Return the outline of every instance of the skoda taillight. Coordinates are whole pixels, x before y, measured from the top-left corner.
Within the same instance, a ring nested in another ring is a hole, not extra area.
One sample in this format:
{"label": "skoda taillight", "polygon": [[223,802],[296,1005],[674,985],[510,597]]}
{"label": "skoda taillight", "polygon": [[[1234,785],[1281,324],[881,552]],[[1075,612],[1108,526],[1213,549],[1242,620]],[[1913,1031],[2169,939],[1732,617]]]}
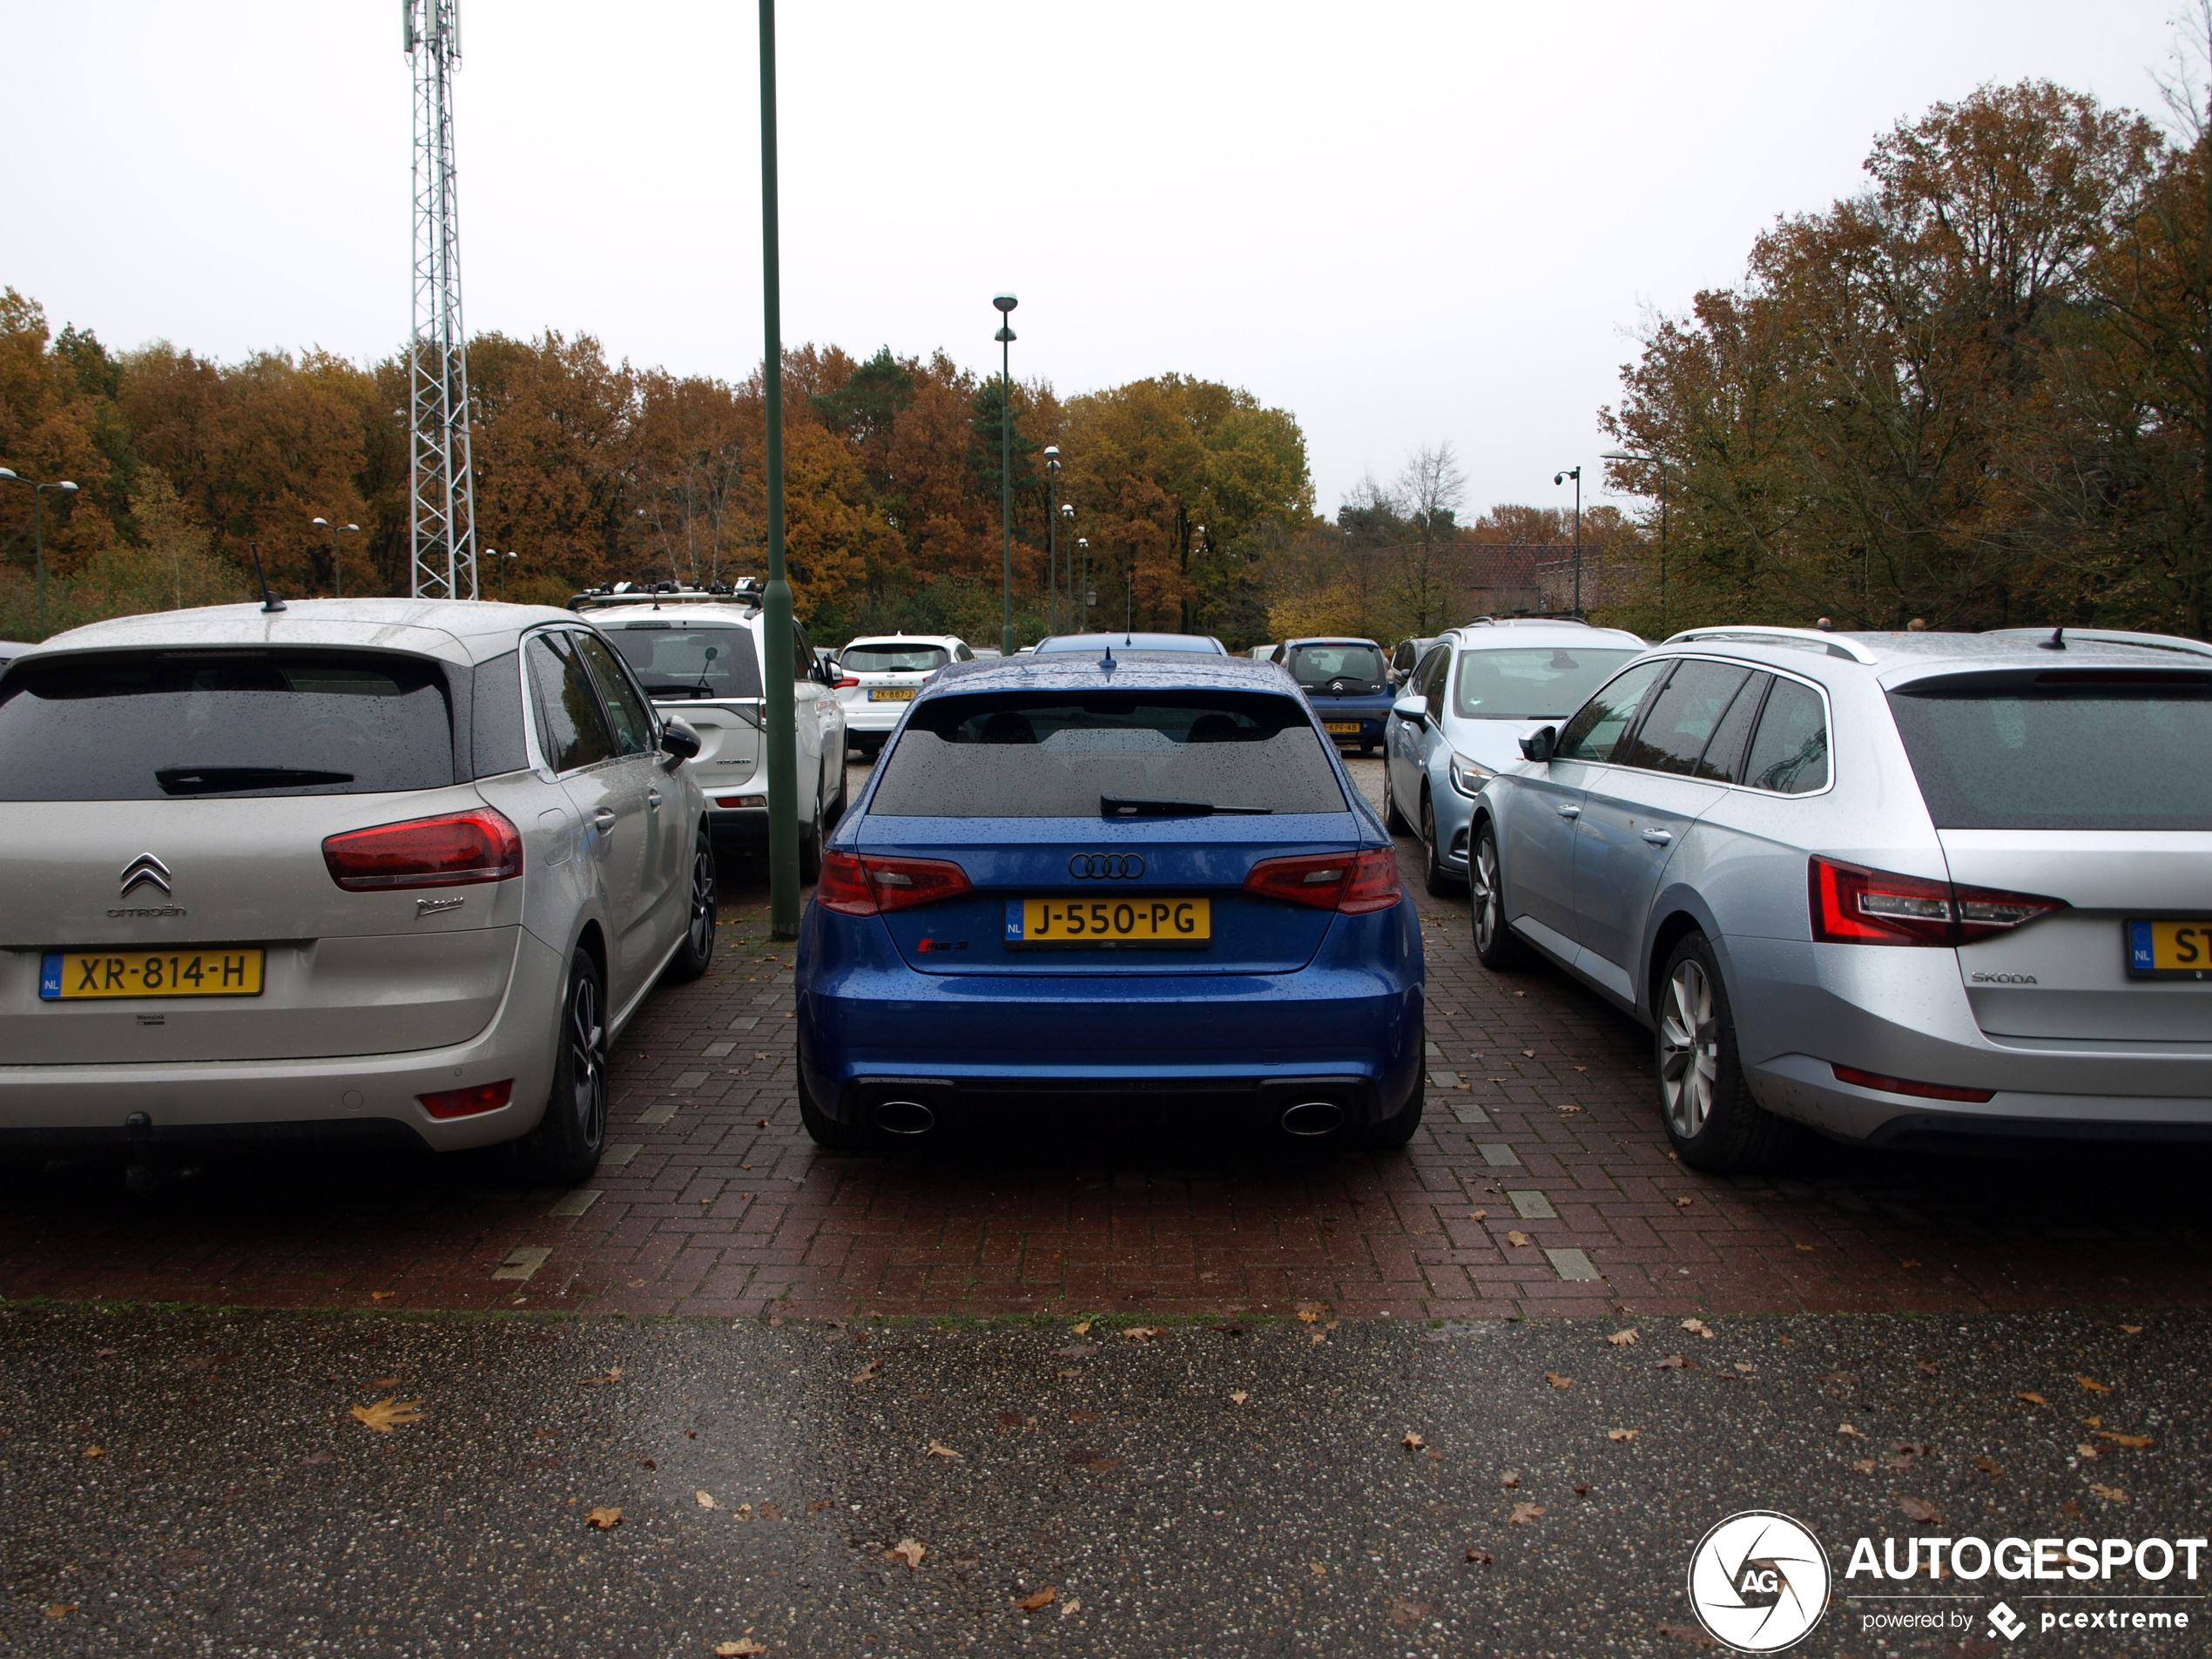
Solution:
{"label": "skoda taillight", "polygon": [[1945,880],[1888,873],[1842,863],[1815,855],[1808,865],[1812,937],[1823,942],[1953,948],[1999,934],[2067,907],[2066,901],[2042,896],[1961,886]]}
{"label": "skoda taillight", "polygon": [[523,843],[516,826],[502,813],[488,808],[388,824],[331,836],[321,843],[327,867],[336,885],[348,891],[401,890],[497,882],[520,875],[523,869]]}

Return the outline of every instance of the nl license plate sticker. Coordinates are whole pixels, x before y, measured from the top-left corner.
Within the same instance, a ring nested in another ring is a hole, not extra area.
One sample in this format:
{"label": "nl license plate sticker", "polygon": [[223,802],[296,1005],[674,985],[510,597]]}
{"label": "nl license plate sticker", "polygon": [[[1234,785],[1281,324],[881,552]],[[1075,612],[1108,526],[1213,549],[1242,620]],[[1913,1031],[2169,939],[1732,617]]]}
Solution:
{"label": "nl license plate sticker", "polygon": [[2187,920],[2130,920],[2126,923],[2129,977],[2195,980],[2212,979],[2212,919]]}
{"label": "nl license plate sticker", "polygon": [[1211,902],[1208,899],[1163,896],[1105,900],[1055,898],[1008,900],[1005,906],[1005,943],[1010,948],[1203,948],[1211,944]]}
{"label": "nl license plate sticker", "polygon": [[43,956],[39,993],[42,1001],[165,997],[259,996],[263,991],[264,950],[258,948],[178,951],[49,952]]}

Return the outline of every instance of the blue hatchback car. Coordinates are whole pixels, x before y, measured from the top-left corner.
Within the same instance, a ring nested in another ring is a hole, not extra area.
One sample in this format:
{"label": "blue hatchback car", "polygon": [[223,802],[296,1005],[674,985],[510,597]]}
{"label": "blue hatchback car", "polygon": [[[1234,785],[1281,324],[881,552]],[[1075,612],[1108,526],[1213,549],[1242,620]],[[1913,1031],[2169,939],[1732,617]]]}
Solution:
{"label": "blue hatchback car", "polygon": [[1424,961],[1418,919],[1404,895],[1390,837],[1352,783],[1312,712],[1274,667],[1242,659],[1137,651],[982,660],[942,669],[909,707],[865,790],[831,839],[800,934],[796,977],[800,1099],[806,1127],[820,1145],[842,1150],[911,1143],[956,1125],[1217,1126],[1386,1149],[1406,1143],[1423,1113]]}
{"label": "blue hatchback car", "polygon": [[1286,640],[1276,657],[1309,700],[1333,742],[1366,754],[1385,744],[1386,724],[1395,702],[1384,650],[1373,640],[1339,637]]}

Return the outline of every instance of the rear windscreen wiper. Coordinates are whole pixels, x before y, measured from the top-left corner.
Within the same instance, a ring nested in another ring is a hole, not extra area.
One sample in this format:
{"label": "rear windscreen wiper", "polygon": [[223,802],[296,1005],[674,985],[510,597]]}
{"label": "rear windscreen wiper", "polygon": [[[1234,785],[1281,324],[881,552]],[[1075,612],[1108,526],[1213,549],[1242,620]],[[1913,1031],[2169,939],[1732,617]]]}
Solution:
{"label": "rear windscreen wiper", "polygon": [[154,778],[165,793],[174,796],[256,790],[291,786],[311,786],[354,782],[355,774],[327,770],[273,766],[201,766],[157,768]]}
{"label": "rear windscreen wiper", "polygon": [[1231,815],[1269,815],[1273,809],[1215,806],[1208,803],[1157,799],[1129,799],[1101,796],[1101,816],[1111,818]]}

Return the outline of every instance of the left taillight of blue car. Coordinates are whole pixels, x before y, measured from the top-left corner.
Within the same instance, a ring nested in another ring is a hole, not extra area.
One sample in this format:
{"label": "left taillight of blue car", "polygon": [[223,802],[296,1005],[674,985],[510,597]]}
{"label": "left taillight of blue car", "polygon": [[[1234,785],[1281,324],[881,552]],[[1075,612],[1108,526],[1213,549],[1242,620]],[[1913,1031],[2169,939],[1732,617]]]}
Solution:
{"label": "left taillight of blue car", "polygon": [[959,896],[972,891],[972,884],[962,867],[948,860],[886,857],[865,857],[833,852],[825,853],[814,897],[826,909],[844,914],[864,916],[885,914]]}

